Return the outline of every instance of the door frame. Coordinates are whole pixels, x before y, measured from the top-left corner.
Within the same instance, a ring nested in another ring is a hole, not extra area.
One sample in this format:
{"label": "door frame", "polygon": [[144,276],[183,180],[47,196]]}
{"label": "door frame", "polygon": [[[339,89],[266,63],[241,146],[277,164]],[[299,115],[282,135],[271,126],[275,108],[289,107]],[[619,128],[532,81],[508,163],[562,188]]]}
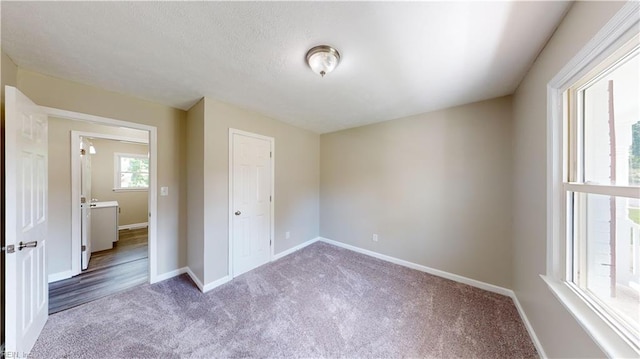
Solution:
{"label": "door frame", "polygon": [[[157,166],[158,162],[157,157],[157,127],[143,124],[77,112],[42,106],[42,108],[49,117],[53,117],[111,126],[132,128],[149,132],[149,137],[150,179],[148,202],[148,208],[149,212],[148,217],[148,242],[149,264],[148,272],[149,276],[149,283],[154,283],[158,281],[157,260],[156,256],[157,250],[157,237],[158,197]],[[72,181],[76,178],[72,173]],[[75,185],[71,190],[73,195]],[[79,203],[79,192],[77,200]],[[72,221],[76,218],[72,216]]]}
{"label": "door frame", "polygon": [[229,128],[229,174],[228,187],[229,201],[228,205],[229,209],[228,214],[228,246],[229,250],[228,257],[228,272],[230,278],[234,278],[233,267],[233,214],[234,210],[233,201],[233,136],[236,134],[259,139],[269,141],[271,154],[270,158],[271,164],[271,183],[270,222],[270,235],[271,243],[270,248],[269,261],[273,261],[275,244],[275,210],[274,212],[275,201],[275,138],[232,128]]}
{"label": "door frame", "polygon": [[[145,140],[137,138],[123,136],[71,130],[71,135],[70,159],[71,163],[71,199],[72,207],[71,220],[72,248],[71,252],[72,258],[71,276],[79,275],[82,271],[81,266],[81,220],[80,222],[81,211],[79,207],[73,204],[80,203],[81,184],[79,179],[80,177],[80,162],[77,158],[80,141],[80,137],[89,137],[109,140],[124,141],[147,145],[150,152],[149,137]],[[151,184],[155,181],[150,178],[150,187],[147,192],[151,192]],[[149,244],[149,258],[151,258],[150,243]],[[148,208],[151,209],[149,201]],[[151,237],[148,241],[151,242]]]}

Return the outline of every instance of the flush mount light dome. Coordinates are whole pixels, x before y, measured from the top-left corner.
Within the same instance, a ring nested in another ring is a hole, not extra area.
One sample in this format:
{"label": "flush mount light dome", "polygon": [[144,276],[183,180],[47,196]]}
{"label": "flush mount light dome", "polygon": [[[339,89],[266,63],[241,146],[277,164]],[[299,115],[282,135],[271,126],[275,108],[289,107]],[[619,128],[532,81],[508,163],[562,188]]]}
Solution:
{"label": "flush mount light dome", "polygon": [[316,73],[317,73],[323,77],[328,73],[333,71],[337,66],[340,60],[340,53],[335,49],[326,45],[322,45],[311,48],[307,53],[306,60],[310,68]]}

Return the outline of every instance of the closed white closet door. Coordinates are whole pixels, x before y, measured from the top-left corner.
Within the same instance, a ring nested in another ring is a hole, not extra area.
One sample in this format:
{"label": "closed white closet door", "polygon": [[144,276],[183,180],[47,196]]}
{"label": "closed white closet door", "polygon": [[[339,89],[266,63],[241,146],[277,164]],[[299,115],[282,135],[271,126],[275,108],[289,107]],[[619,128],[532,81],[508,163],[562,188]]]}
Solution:
{"label": "closed white closet door", "polygon": [[248,134],[232,133],[230,137],[232,144],[231,166],[232,170],[231,182],[232,200],[231,226],[233,275],[239,275],[266,263],[270,260],[271,250],[271,207],[272,171],[271,150],[272,142],[267,138],[255,137]]}

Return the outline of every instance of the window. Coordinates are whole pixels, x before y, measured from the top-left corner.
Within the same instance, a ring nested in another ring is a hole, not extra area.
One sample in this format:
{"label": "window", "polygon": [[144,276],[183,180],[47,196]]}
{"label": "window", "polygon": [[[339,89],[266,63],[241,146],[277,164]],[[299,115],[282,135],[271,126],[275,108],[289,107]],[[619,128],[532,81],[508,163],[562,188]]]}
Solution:
{"label": "window", "polygon": [[608,357],[640,357],[639,324],[638,252],[637,221],[640,192],[638,181],[638,150],[639,92],[640,2],[626,2],[614,17],[547,83],[547,262],[546,275],[540,275],[552,292]]}
{"label": "window", "polygon": [[636,37],[565,91],[564,166],[562,186],[565,214],[564,227],[566,251],[565,280],[570,287],[631,344],[640,350],[640,47]]}
{"label": "window", "polygon": [[115,175],[114,182],[114,191],[133,190],[147,190],[149,186],[149,162],[148,155],[132,154],[115,153],[114,158],[114,171]]}

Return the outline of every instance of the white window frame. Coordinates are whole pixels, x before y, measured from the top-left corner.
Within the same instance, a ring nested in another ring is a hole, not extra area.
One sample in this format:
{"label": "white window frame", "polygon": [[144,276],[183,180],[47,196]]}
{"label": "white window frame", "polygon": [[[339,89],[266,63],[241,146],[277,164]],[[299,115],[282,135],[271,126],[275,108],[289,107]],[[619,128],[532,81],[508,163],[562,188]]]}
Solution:
{"label": "white window frame", "polygon": [[567,155],[567,129],[566,112],[568,104],[566,91],[637,35],[640,24],[640,2],[628,2],[622,8],[570,62],[548,83],[547,90],[547,247],[547,262],[546,275],[540,275],[553,293],[608,356],[613,357],[638,357],[640,353],[636,345],[612,325],[605,315],[577,292],[568,280],[567,265],[571,258],[568,252],[567,234],[566,190],[578,192],[591,191],[597,193],[615,194],[627,197],[638,189],[631,187],[616,187],[588,184],[564,183],[568,173],[564,162]]}
{"label": "white window frame", "polygon": [[144,154],[138,154],[124,153],[114,152],[114,183],[113,192],[125,192],[148,191],[150,187],[135,187],[123,188],[119,186],[121,186],[120,177],[121,172],[120,163],[120,159],[123,157],[143,159],[149,160],[149,156]]}

